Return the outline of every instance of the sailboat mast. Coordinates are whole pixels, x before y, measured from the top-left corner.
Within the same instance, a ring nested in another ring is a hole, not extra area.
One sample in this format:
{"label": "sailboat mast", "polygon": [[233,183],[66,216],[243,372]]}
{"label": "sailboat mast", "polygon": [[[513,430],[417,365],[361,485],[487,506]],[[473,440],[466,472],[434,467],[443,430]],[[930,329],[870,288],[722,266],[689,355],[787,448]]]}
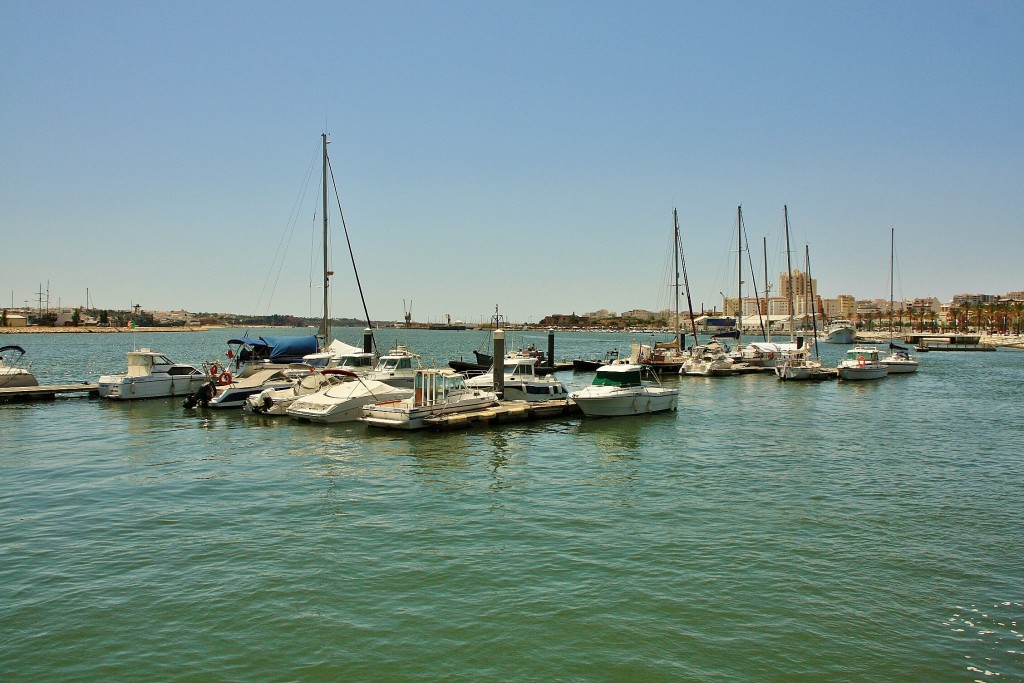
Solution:
{"label": "sailboat mast", "polygon": [[[697,336],[697,330],[694,315],[691,293],[688,283],[688,279],[681,239],[679,235],[679,225],[678,221],[677,210],[673,209],[674,222],[678,243],[678,261],[681,265],[682,269],[684,287],[686,291],[687,301],[690,322],[695,345],[699,344]],[[679,351],[682,351],[682,347],[680,347]]]}
{"label": "sailboat mast", "polygon": [[889,321],[890,347],[892,347],[893,341],[893,311],[894,297],[893,293],[894,265],[894,226],[891,226],[891,237],[890,242],[891,246],[890,253],[890,290],[889,313]]}
{"label": "sailboat mast", "polygon": [[741,346],[743,325],[742,318],[742,286],[743,282],[742,277],[742,207],[738,205],[737,212],[737,233],[738,237],[737,241],[738,257],[738,281],[737,320],[737,347]]}
{"label": "sailboat mast", "polygon": [[765,342],[771,342],[771,337],[770,303],[769,302],[770,282],[768,276],[768,271],[766,237],[763,237],[763,250],[765,293],[765,315],[766,329],[764,338]]}
{"label": "sailboat mast", "polygon": [[680,267],[679,263],[680,243],[679,226],[678,221],[677,210],[673,208],[674,228],[674,257],[673,257],[675,268],[674,303],[674,324],[676,344],[677,351],[681,352],[684,347],[682,336],[679,323],[679,303],[680,293],[679,289]]}
{"label": "sailboat mast", "polygon": [[814,281],[811,274],[811,267],[809,257],[809,245],[805,244],[805,258],[807,270],[807,276],[809,284],[810,301],[812,317],[812,336],[814,347],[815,357],[819,359],[818,348],[818,342],[816,324],[816,301],[813,286]]}
{"label": "sailboat mast", "polygon": [[788,282],[788,297],[789,317],[790,341],[793,342],[794,338],[794,318],[793,277],[791,258],[788,218],[788,207],[784,204],[784,212],[785,232],[787,256]]}
{"label": "sailboat mast", "polygon": [[323,217],[323,306],[323,323],[324,347],[329,343],[330,334],[329,325],[329,273],[328,250],[328,185],[327,181],[328,165],[328,158],[327,149],[328,141],[326,133],[322,133],[322,163],[323,169],[322,173]]}

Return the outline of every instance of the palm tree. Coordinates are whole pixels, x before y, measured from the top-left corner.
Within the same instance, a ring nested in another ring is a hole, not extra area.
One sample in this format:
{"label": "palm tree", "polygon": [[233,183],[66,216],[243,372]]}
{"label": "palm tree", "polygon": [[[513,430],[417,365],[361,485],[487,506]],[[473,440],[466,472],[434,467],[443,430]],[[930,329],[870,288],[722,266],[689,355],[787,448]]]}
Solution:
{"label": "palm tree", "polygon": [[1022,314],[1024,314],[1024,301],[1017,300],[1012,302],[1011,307],[1012,307],[1015,319],[1015,324],[1016,334],[1020,335],[1022,327]]}

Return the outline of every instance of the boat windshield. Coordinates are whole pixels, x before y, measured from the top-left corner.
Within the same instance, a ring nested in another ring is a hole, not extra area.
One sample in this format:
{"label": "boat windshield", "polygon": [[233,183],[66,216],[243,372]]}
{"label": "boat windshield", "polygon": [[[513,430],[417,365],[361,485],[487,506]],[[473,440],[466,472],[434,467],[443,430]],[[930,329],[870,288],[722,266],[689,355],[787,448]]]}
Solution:
{"label": "boat windshield", "polygon": [[638,368],[634,370],[624,371],[598,371],[592,385],[599,386],[615,386],[620,387],[641,386],[641,370]]}

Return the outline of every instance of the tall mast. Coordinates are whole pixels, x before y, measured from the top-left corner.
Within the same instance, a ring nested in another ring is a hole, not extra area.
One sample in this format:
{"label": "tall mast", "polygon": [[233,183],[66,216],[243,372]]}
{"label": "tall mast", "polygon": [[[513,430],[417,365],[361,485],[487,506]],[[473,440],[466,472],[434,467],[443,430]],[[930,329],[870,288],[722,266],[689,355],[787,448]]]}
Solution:
{"label": "tall mast", "polygon": [[786,240],[788,279],[788,293],[790,341],[794,342],[794,317],[793,278],[791,259],[788,218],[788,207],[784,205],[785,236]]}
{"label": "tall mast", "polygon": [[674,307],[674,326],[677,351],[681,352],[684,347],[682,336],[679,323],[679,302],[680,294],[679,289],[680,267],[679,260],[680,248],[680,240],[677,210],[673,208],[674,226],[674,254],[673,258],[675,266]]}
{"label": "tall mast", "polygon": [[743,325],[742,320],[742,286],[743,282],[742,277],[742,207],[738,205],[737,212],[737,233],[738,237],[737,241],[738,255],[738,289],[737,312],[737,347],[741,346]]}
{"label": "tall mast", "polygon": [[892,347],[893,341],[893,307],[894,299],[893,295],[894,263],[894,226],[891,226],[891,237],[890,242],[891,246],[890,253],[890,285],[889,318],[890,348]]}
{"label": "tall mast", "polygon": [[770,290],[770,281],[768,277],[767,251],[766,242],[766,237],[763,237],[763,250],[765,285],[765,335],[764,339],[766,343],[771,341],[771,328],[769,294]]}
{"label": "tall mast", "polygon": [[322,162],[323,170],[322,174],[323,214],[323,295],[323,323],[324,347],[329,343],[330,334],[329,325],[329,273],[328,250],[328,185],[327,181],[328,165],[328,158],[327,149],[328,141],[326,133],[322,133]]}
{"label": "tall mast", "polygon": [[696,327],[691,296],[682,245],[679,235],[679,225],[678,221],[677,210],[673,209],[673,215],[676,235],[678,242],[678,261],[682,267],[682,271],[687,298],[690,322],[695,345],[699,344]]}
{"label": "tall mast", "polygon": [[809,257],[809,245],[805,244],[805,259],[806,263],[810,297],[812,317],[812,336],[814,347],[815,357],[819,359],[816,323],[816,300],[813,287],[813,279],[811,273],[811,269]]}

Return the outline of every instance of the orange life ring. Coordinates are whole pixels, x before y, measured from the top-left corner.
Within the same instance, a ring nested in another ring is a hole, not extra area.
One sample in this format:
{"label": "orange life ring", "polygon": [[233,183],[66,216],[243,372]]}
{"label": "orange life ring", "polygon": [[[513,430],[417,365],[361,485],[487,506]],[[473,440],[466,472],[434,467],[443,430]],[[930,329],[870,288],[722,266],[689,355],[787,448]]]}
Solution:
{"label": "orange life ring", "polygon": [[233,378],[229,371],[223,371],[219,376],[218,380],[221,385],[226,385],[231,384]]}
{"label": "orange life ring", "polygon": [[866,361],[864,357],[865,356],[859,356],[858,359],[858,364],[860,367],[864,367],[866,365]]}
{"label": "orange life ring", "polygon": [[209,373],[211,377],[217,377],[219,373],[220,368],[215,361],[209,368]]}

